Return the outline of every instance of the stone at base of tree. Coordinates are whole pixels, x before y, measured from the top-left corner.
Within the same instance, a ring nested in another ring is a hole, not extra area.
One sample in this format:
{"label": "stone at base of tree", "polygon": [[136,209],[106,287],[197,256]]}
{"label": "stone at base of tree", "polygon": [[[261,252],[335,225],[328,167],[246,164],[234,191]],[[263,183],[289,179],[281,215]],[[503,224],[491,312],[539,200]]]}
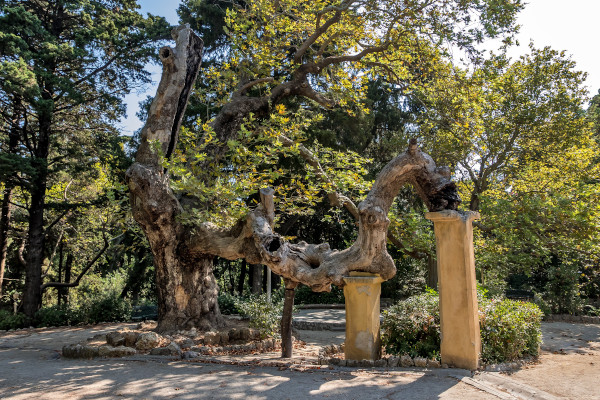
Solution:
{"label": "stone at base of tree", "polygon": [[414,366],[423,368],[427,367],[427,359],[423,357],[415,357],[413,361],[414,361]]}
{"label": "stone at base of tree", "polygon": [[207,345],[217,345],[219,344],[221,340],[221,336],[219,332],[206,332],[203,339],[203,343]]}
{"label": "stone at base of tree", "polygon": [[357,367],[359,365],[359,361],[355,360],[346,360],[346,366],[351,367]]}
{"label": "stone at base of tree", "polygon": [[413,360],[410,356],[406,355],[402,355],[400,359],[400,365],[403,367],[409,367],[414,366],[414,364]]}
{"label": "stone at base of tree", "polygon": [[369,368],[374,367],[374,361],[372,360],[364,359],[360,361],[358,366],[363,367]]}
{"label": "stone at base of tree", "polygon": [[140,334],[135,344],[136,349],[141,350],[149,350],[159,345],[160,341],[160,337],[157,333],[153,332],[149,332]]}
{"label": "stone at base of tree", "polygon": [[140,335],[140,333],[131,331],[124,331],[123,334],[125,340],[125,344],[124,345],[128,347],[135,347],[135,346]]}
{"label": "stone at base of tree", "polygon": [[162,347],[152,349],[150,352],[151,355],[162,355],[177,356],[181,356],[182,352],[180,348],[175,342],[171,342],[168,346]]}
{"label": "stone at base of tree", "polygon": [[116,332],[111,332],[106,334],[106,343],[114,347],[125,345],[125,337],[121,332],[115,331]]}
{"label": "stone at base of tree", "polygon": [[178,343],[181,348],[184,349],[189,349],[193,347],[194,347],[195,344],[193,340],[188,338],[183,340],[179,343]]}
{"label": "stone at base of tree", "polygon": [[199,357],[200,355],[200,353],[193,351],[186,351],[185,353],[184,351],[181,357],[181,358],[185,360],[189,359],[193,359]]}
{"label": "stone at base of tree", "polygon": [[390,356],[388,360],[388,366],[393,368],[398,366],[400,362],[400,358],[395,356]]}
{"label": "stone at base of tree", "polygon": [[432,368],[440,368],[440,361],[431,359],[430,359],[428,360],[427,361],[427,367]]}
{"label": "stone at base of tree", "polygon": [[134,355],[138,352],[133,348],[124,346],[120,346],[114,347],[110,345],[106,344],[99,347],[98,350],[99,356],[104,357],[122,357]]}
{"label": "stone at base of tree", "polygon": [[377,360],[374,361],[374,366],[377,367],[384,367],[388,366],[387,361],[387,359],[382,359],[384,358]]}
{"label": "stone at base of tree", "polygon": [[64,346],[62,350],[62,354],[64,358],[83,359],[90,359],[99,356],[99,350],[97,346],[93,346],[77,344],[71,344],[73,345]]}

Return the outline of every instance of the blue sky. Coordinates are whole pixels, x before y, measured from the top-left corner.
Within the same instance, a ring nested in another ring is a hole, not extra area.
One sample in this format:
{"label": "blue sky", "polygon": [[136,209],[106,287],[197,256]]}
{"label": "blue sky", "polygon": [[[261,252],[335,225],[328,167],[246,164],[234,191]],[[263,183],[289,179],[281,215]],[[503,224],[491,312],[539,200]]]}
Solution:
{"label": "blue sky", "polygon": [[[577,69],[588,73],[587,85],[592,95],[597,93],[600,88],[600,54],[598,50],[597,26],[600,13],[600,0],[526,0],[528,4],[519,17],[518,22],[522,27],[518,39],[520,43],[520,47],[513,49],[509,54],[514,58],[527,52],[530,39],[538,49],[548,45],[557,50],[565,50],[577,64]],[[138,102],[142,100],[149,95],[154,95],[160,76],[160,68],[156,66],[149,66],[152,76],[153,84],[138,92],[135,92],[126,97],[128,118],[122,120],[122,129],[124,133],[131,134],[143,124],[135,115],[138,109]],[[157,0],[140,0],[141,12],[163,16],[173,25],[179,23],[176,11],[180,1]],[[486,43],[486,48],[495,48],[495,43]]]}

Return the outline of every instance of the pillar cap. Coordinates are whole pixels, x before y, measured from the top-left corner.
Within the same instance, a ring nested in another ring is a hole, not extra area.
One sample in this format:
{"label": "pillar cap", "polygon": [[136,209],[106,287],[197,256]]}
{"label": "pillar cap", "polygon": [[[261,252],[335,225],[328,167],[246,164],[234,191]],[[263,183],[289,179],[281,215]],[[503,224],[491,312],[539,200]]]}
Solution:
{"label": "pillar cap", "polygon": [[461,220],[465,222],[470,222],[481,217],[479,213],[480,212],[470,211],[443,210],[438,212],[429,212],[425,214],[425,218],[434,222],[441,221],[439,222],[448,221],[454,221]]}
{"label": "pillar cap", "polygon": [[349,284],[375,284],[380,283],[384,281],[379,274],[374,274],[365,272],[357,271],[352,271],[348,274],[351,276],[343,276],[344,283]]}

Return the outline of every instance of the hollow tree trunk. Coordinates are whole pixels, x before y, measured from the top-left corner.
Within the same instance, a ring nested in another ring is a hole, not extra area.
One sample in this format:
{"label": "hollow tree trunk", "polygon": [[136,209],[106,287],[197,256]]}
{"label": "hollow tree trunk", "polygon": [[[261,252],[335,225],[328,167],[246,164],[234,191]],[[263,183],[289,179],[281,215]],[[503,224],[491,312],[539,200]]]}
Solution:
{"label": "hollow tree trunk", "polygon": [[169,185],[169,177],[163,169],[160,157],[152,147],[152,142],[157,141],[161,148],[161,154],[168,158],[175,147],[178,133],[190,93],[199,70],[202,54],[202,41],[188,28],[180,27],[173,30],[172,35],[176,42],[176,49],[165,47],[161,49],[159,55],[163,64],[163,73],[156,95],[150,108],[148,119],[142,131],[142,140],[134,163],[127,172],[133,216],[142,227],[149,241],[154,258],[158,296],[158,325],[157,330],[161,332],[194,327],[202,329],[211,329],[222,323],[217,301],[218,288],[213,273],[213,256],[190,250],[185,244],[189,231],[176,219],[182,210]]}

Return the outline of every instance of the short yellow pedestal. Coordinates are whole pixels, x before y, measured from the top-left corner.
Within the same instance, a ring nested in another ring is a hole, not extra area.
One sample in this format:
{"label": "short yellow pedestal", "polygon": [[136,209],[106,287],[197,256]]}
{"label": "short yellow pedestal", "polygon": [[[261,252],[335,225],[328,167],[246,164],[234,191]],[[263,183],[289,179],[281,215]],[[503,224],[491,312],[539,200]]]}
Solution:
{"label": "short yellow pedestal", "polygon": [[383,279],[378,275],[351,271],[350,276],[343,278],[345,283],[344,290],[346,314],[346,329],[345,356],[347,360],[378,360],[381,356],[380,325],[380,305],[381,283]]}
{"label": "short yellow pedestal", "polygon": [[474,257],[472,226],[472,220],[479,218],[479,214],[475,212],[463,212],[448,210],[438,212],[430,212],[426,214],[426,218],[434,222],[434,228],[436,240],[438,271],[438,284],[440,299],[441,339],[441,357],[442,363],[461,368],[473,370],[477,368],[481,349]]}

